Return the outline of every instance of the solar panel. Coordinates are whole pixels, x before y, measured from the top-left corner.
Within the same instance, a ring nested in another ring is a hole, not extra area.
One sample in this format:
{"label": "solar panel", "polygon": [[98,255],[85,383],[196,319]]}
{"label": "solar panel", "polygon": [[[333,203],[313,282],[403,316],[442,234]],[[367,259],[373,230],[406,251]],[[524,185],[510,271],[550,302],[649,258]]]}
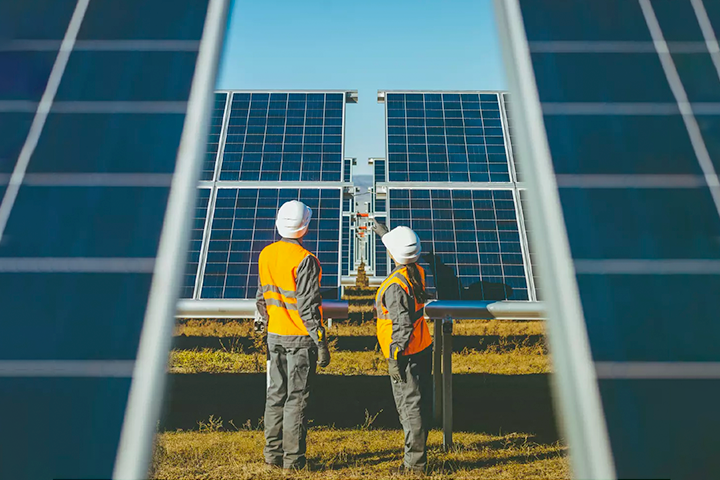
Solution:
{"label": "solar panel", "polygon": [[387,181],[386,167],[386,163],[385,159],[381,158],[373,158],[373,165],[374,183],[383,183]]}
{"label": "solar panel", "polygon": [[214,103],[212,112],[208,137],[206,157],[203,166],[201,180],[210,181],[214,180],[218,154],[219,153],[226,110],[228,93],[224,92],[214,93]]}
{"label": "solar panel", "polygon": [[232,92],[227,134],[220,172],[219,180],[270,181],[341,181],[343,154],[343,127],[346,92],[317,92],[313,93],[287,92],[237,92]]}
{"label": "solar panel", "polygon": [[[127,478],[143,476],[148,459],[160,402],[164,366],[149,360],[163,346],[163,339],[140,334],[145,314],[153,329],[170,318],[180,274],[172,264],[176,253],[185,254],[179,241],[184,238],[183,202],[197,174],[193,173],[195,139],[181,135],[186,124],[191,135],[204,134],[202,118],[212,86],[228,2],[177,0],[169,10],[163,1],[51,1],[0,2],[0,194],[0,296],[5,320],[0,338],[0,477],[16,479],[59,478],[110,478],[114,471]],[[137,375],[148,381],[157,391],[140,387]]]}
{"label": "solar panel", "polygon": [[193,298],[195,294],[195,287],[199,267],[204,233],[206,228],[207,218],[209,211],[209,204],[211,193],[211,189],[207,188],[201,188],[198,192],[198,197],[191,236],[191,241],[188,254],[188,258],[181,295],[182,298]]}
{"label": "solar panel", "polygon": [[352,233],[350,229],[350,217],[346,215],[343,215],[341,232],[342,238],[342,254],[341,263],[342,265],[341,274],[345,276],[349,275],[351,267],[350,245],[352,240]]}
{"label": "solar panel", "polygon": [[[374,276],[384,277],[389,274],[388,263],[388,253],[383,243],[377,236],[373,234],[372,241],[374,252]],[[376,213],[376,221],[380,223],[386,224],[387,220],[385,216],[378,216]]]}
{"label": "solar panel", "polygon": [[[533,177],[528,176],[530,207],[546,216],[533,225],[539,244],[547,254],[544,291],[557,307],[556,331],[583,332],[573,337],[558,334],[552,351],[578,351],[587,333],[604,412],[597,424],[593,421],[594,387],[569,372],[583,372],[584,365],[557,365],[559,381],[566,382],[568,427],[577,476],[589,479],[606,464],[620,478],[717,478],[720,470],[713,439],[720,422],[715,400],[720,388],[719,354],[715,341],[720,335],[715,308],[720,280],[720,193],[717,173],[720,84],[716,34],[720,26],[720,3],[704,1],[662,1],[542,2],[523,0],[498,3],[509,58],[510,74],[522,112],[523,158],[533,157]],[[614,465],[602,455],[604,425],[607,429]],[[564,219],[566,232],[542,229],[555,218]],[[557,196],[562,211],[551,209]],[[570,251],[562,247],[566,235]],[[567,389],[579,380],[577,390]]]}
{"label": "solar panel", "polygon": [[521,236],[525,231],[525,235],[528,247],[528,254],[530,261],[530,270],[532,274],[530,278],[532,284],[530,289],[535,295],[535,300],[542,300],[539,275],[537,269],[537,255],[530,239],[532,229],[532,225],[529,220],[528,209],[527,202],[528,202],[526,190],[520,189],[517,194],[520,201],[521,209],[523,216],[521,220],[522,224],[520,230]]}
{"label": "solar panel", "polygon": [[385,92],[388,180],[404,182],[511,182],[498,93],[464,92],[407,93]]}
{"label": "solar panel", "polygon": [[529,300],[529,295],[513,191],[509,190],[429,189],[402,189],[390,188],[388,193],[389,199],[389,223],[391,227],[405,225],[413,229],[421,239],[424,255],[420,264],[426,268],[428,290],[440,299],[498,300],[502,299]]}
{"label": "solar panel", "polygon": [[354,159],[352,158],[345,158],[343,161],[343,181],[348,183],[352,181],[352,164]]}
{"label": "solar panel", "polygon": [[323,271],[321,285],[325,298],[331,298],[338,293],[339,281],[341,212],[340,205],[341,188],[227,188],[220,186],[217,190],[206,262],[202,281],[200,298],[255,298],[258,282],[258,257],[261,250],[269,244],[280,239],[275,227],[275,218],[279,206],[289,200],[300,200],[313,210],[313,217],[307,234],[303,239],[303,245],[319,258]]}

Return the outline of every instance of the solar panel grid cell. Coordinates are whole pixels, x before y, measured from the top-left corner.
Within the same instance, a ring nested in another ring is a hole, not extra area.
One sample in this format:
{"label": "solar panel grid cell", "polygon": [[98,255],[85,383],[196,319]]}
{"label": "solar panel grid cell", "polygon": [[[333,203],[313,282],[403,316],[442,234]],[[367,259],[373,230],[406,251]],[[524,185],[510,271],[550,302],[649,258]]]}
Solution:
{"label": "solar panel grid cell", "polygon": [[387,92],[386,96],[388,169],[389,181],[482,182],[509,182],[507,153],[504,144],[503,131],[497,94],[464,93],[408,94]]}
{"label": "solar panel grid cell", "polygon": [[258,283],[257,259],[261,250],[269,244],[280,239],[275,228],[275,216],[280,205],[289,200],[300,200],[313,210],[313,217],[307,234],[303,239],[303,245],[317,256],[323,269],[321,288],[328,291],[337,290],[340,239],[338,229],[340,225],[340,189],[300,189],[296,188],[278,189],[268,188],[256,189],[218,188],[202,290],[201,298],[254,298]]}
{"label": "solar panel grid cell", "polygon": [[201,180],[210,181],[214,179],[215,172],[217,161],[218,152],[220,144],[228,94],[226,93],[214,93],[214,104],[210,119],[210,128],[208,138],[208,143],[206,155],[203,165]]}
{"label": "solar panel grid cell", "polygon": [[[402,190],[393,188],[389,190],[389,215],[392,226],[407,225],[415,231],[422,241],[423,251],[433,256],[423,258],[428,274],[428,289],[440,295],[473,296],[488,300],[488,283],[497,284],[502,293],[502,299],[529,300],[512,190],[462,190],[420,189]],[[443,287],[450,286],[448,293],[438,292],[438,271],[442,277]],[[510,296],[501,284],[513,288]],[[469,291],[461,291],[452,286],[456,284]]]}
{"label": "solar panel grid cell", "polygon": [[281,181],[341,181],[343,143],[342,130],[344,106],[344,95],[340,93],[255,93],[233,93],[227,141],[219,180]]}
{"label": "solar panel grid cell", "polygon": [[191,241],[189,249],[187,266],[184,278],[183,289],[181,293],[181,297],[186,298],[192,298],[194,294],[203,241],[203,237],[206,225],[211,189],[203,188],[198,190],[198,200],[196,205],[194,221],[191,236]]}

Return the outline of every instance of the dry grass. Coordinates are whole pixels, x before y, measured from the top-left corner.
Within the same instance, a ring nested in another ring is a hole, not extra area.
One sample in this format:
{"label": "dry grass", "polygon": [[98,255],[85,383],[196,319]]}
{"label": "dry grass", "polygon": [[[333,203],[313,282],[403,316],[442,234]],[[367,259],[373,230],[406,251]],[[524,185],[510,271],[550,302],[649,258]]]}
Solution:
{"label": "dry grass", "polygon": [[[453,334],[462,336],[475,335],[497,335],[501,336],[520,335],[544,335],[544,326],[542,321],[512,321],[490,320],[462,320],[456,322]],[[237,336],[250,336],[252,332],[252,325],[251,321],[237,320],[221,321],[222,320],[188,320],[177,323],[175,329],[175,335],[198,336],[230,337]],[[357,324],[352,324],[348,322],[337,321],[332,324],[329,334],[336,336],[373,336],[377,333],[374,321]]]}
{"label": "dry grass", "polygon": [[[453,373],[481,373],[511,375],[546,373],[550,372],[550,362],[541,345],[516,345],[512,348],[503,344],[490,346],[487,350],[479,351],[467,349],[453,354]],[[175,350],[171,353],[170,368],[171,373],[257,373],[265,371],[265,355],[261,353],[245,353],[241,351],[204,349],[202,350]],[[386,362],[378,351],[351,352],[347,351],[333,351],[331,359],[331,364],[323,369],[318,369],[319,374],[344,375],[387,375]]]}
{"label": "dry grass", "polygon": [[[330,428],[312,428],[308,435],[308,467],[296,473],[288,473],[278,469],[269,470],[264,465],[262,456],[263,432],[255,430],[222,431],[220,420],[215,420],[201,432],[173,432],[158,434],[151,478],[162,479],[268,479],[324,479],[328,480],[357,479],[408,478],[389,473],[390,468],[402,462],[403,433],[397,430],[376,430],[368,427],[351,430],[341,430]],[[441,450],[441,431],[431,431],[429,438],[429,479],[465,479],[474,478],[510,480],[521,479],[570,479],[565,447],[558,444],[536,444],[526,435],[516,433],[498,436],[475,433],[456,432],[454,436],[455,446],[449,453]]]}

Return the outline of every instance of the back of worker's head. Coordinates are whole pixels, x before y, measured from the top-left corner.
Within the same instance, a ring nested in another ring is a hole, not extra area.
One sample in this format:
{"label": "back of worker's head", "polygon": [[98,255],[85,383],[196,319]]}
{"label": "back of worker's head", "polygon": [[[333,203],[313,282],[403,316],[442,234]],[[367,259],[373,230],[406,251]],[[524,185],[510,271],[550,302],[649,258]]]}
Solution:
{"label": "back of worker's head", "polygon": [[395,262],[401,265],[406,265],[409,279],[411,284],[413,294],[418,303],[424,304],[428,297],[423,284],[423,280],[418,267],[415,262],[419,259],[421,252],[421,243],[419,238],[413,230],[404,226],[399,226],[390,231],[382,236],[382,241],[387,248]]}
{"label": "back of worker's head", "polygon": [[405,226],[398,226],[382,236],[382,241],[395,261],[399,264],[404,265],[410,264],[415,262],[419,259],[421,251],[420,239],[413,230]]}
{"label": "back of worker's head", "polygon": [[307,232],[312,215],[312,210],[307,206],[301,202],[294,200],[284,203],[278,210],[276,221],[276,227],[280,235],[284,238],[298,239],[304,236]]}

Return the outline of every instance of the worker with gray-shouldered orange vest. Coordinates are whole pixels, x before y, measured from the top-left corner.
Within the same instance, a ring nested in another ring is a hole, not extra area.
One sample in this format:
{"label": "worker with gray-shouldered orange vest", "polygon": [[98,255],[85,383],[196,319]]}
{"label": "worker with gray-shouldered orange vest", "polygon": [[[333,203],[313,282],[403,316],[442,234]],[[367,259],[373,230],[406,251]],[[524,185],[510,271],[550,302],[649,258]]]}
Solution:
{"label": "worker with gray-shouldered orange vest", "polygon": [[377,319],[377,337],[383,354],[387,360],[393,395],[405,436],[404,464],[398,468],[402,471],[423,472],[427,464],[426,441],[432,422],[432,339],[427,323],[424,318],[424,305],[427,300],[424,269],[416,263],[420,256],[421,246],[418,236],[409,227],[399,226],[390,231],[382,224],[375,223],[374,228],[397,265],[377,291],[375,303]]}
{"label": "worker with gray-shouldered orange vest", "polygon": [[317,366],[326,367],[330,361],[322,312],[322,301],[320,291],[321,267],[317,258],[302,246],[302,237],[307,233],[313,210],[297,200],[283,203],[277,214],[276,227],[282,239],[264,248],[259,257],[259,286],[256,298],[258,314],[255,327],[257,331],[267,330],[268,364],[268,379],[264,420],[265,430],[264,458],[267,465],[288,469],[301,469],[306,463],[307,406]]}

